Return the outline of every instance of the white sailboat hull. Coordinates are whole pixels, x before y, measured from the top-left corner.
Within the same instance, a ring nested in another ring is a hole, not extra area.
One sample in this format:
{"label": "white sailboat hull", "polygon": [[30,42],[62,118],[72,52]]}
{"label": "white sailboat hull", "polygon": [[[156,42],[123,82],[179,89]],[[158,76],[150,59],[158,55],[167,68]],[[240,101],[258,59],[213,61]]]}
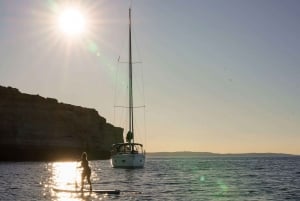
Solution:
{"label": "white sailboat hull", "polygon": [[111,157],[111,163],[112,167],[117,168],[142,168],[144,167],[145,159],[145,154],[141,153],[123,153],[121,154],[116,154]]}

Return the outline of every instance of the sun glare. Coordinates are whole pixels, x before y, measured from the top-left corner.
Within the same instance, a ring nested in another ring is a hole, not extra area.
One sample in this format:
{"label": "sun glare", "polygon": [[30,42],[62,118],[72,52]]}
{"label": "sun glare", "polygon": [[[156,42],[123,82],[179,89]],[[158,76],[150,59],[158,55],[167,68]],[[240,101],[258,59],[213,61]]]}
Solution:
{"label": "sun glare", "polygon": [[68,8],[70,9],[65,9],[60,15],[58,20],[61,31],[69,35],[78,35],[83,33],[86,29],[86,20],[82,12],[80,12],[80,10],[73,8]]}
{"label": "sun glare", "polygon": [[76,183],[80,183],[80,173],[78,173],[78,171],[76,167],[77,163],[75,162],[57,162],[53,164],[53,177],[54,175],[53,181],[55,186],[61,188],[74,188]]}

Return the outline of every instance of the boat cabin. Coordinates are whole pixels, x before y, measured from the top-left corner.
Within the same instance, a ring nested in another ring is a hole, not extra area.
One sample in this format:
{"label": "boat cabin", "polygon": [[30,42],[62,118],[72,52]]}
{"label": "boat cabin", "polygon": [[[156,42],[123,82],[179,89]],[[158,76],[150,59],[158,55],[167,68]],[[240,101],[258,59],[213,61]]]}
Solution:
{"label": "boat cabin", "polygon": [[119,143],[117,144],[113,144],[112,147],[112,155],[119,154],[127,154],[129,153],[134,154],[143,153],[143,145],[138,143]]}

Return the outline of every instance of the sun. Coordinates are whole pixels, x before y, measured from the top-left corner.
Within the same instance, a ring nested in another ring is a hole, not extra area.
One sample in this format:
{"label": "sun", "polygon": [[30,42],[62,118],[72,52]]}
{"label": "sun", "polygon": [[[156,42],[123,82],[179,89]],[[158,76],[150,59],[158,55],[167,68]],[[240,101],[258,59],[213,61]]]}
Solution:
{"label": "sun", "polygon": [[58,22],[60,30],[64,33],[68,35],[79,35],[86,31],[86,21],[85,17],[82,12],[78,9],[74,8],[66,8],[68,9],[64,9],[60,14],[58,18]]}

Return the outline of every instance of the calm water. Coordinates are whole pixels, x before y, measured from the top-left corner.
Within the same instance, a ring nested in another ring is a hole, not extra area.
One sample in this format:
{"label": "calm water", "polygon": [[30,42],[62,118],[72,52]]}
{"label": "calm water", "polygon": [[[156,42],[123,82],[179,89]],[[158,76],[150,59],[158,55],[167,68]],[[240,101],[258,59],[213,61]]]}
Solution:
{"label": "calm water", "polygon": [[[80,164],[75,162],[69,163],[22,162],[14,163],[0,163],[0,200],[70,200],[68,201],[91,200],[209,200],[228,201],[236,200],[240,201],[247,200],[251,201],[260,200],[300,200],[300,157],[220,157],[200,158],[192,157],[188,158],[178,157],[148,157],[145,168],[135,170],[115,169],[111,168],[108,160],[104,161],[90,161],[93,170],[92,179],[94,189],[118,189],[128,192],[123,192],[119,195],[84,194],[56,193],[52,191],[52,187],[57,187],[70,189],[74,189],[76,183],[80,184],[80,169],[75,167]],[[129,192],[131,191],[140,191],[141,193]]]}

